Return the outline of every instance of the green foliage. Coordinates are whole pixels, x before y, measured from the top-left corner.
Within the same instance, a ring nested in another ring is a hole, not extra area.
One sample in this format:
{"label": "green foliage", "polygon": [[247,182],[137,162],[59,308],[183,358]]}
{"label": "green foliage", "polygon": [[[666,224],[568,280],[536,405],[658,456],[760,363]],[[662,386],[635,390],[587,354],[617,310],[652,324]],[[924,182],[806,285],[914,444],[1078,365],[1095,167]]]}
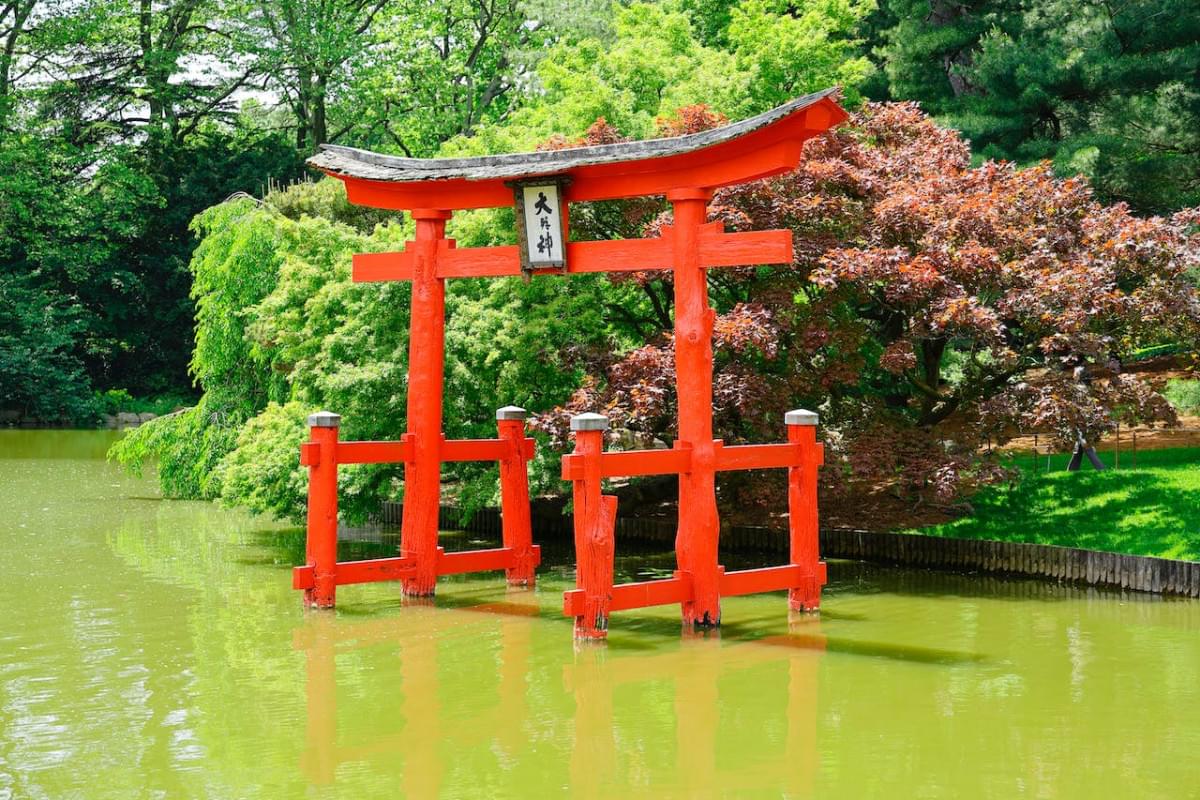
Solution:
{"label": "green foliage", "polygon": [[[42,136],[0,136],[0,255],[0,274],[10,275],[7,292],[34,293],[40,298],[35,304],[54,316],[53,333],[43,340],[38,325],[16,326],[11,320],[5,329],[19,352],[56,354],[47,360],[47,370],[69,369],[79,377],[46,383],[36,412],[56,420],[60,414],[49,407],[86,406],[93,388],[123,387],[138,395],[185,392],[187,351],[193,323],[185,266],[192,242],[187,226],[192,214],[239,188],[265,184],[272,159],[269,146],[256,136],[243,140],[223,134],[199,132],[184,148],[149,160],[132,148],[112,148],[99,166],[88,164],[94,154]],[[227,154],[228,147],[238,145],[263,149],[240,158]],[[78,177],[79,170],[93,169],[87,178]]]}
{"label": "green foliage", "polygon": [[888,77],[885,96],[919,100],[943,121],[961,129],[981,155],[1026,163],[1049,158],[1062,175],[1084,173],[1107,201],[1124,200],[1141,211],[1161,213],[1200,203],[1200,94],[1196,80],[1200,64],[1200,7],[1190,0],[1144,0],[1115,4],[1102,0],[1041,0],[1019,3],[1009,0],[887,0],[878,53]]}
{"label": "green foliage", "polygon": [[87,378],[73,352],[76,336],[82,328],[77,310],[45,290],[31,286],[29,281],[0,271],[0,410],[15,411],[24,417],[78,423],[91,422],[95,413]]}
{"label": "green foliage", "polygon": [[[243,506],[259,513],[266,513],[300,523],[303,519],[307,492],[307,469],[301,466],[297,456],[300,444],[308,440],[305,418],[312,410],[298,403],[292,402],[282,405],[271,403],[256,417],[243,426],[238,435],[236,448],[225,457],[220,466],[222,499],[226,502]],[[345,480],[351,468],[342,467],[338,475]]]}
{"label": "green foliage", "polygon": [[1188,414],[1200,414],[1200,380],[1172,379],[1166,385],[1163,394],[1178,411]]}
{"label": "green foliage", "polygon": [[707,45],[698,38],[692,16],[670,4],[635,3],[615,10],[611,37],[598,35],[560,41],[536,64],[537,95],[498,122],[478,127],[472,137],[452,139],[442,150],[445,155],[527,151],[555,135],[576,137],[599,118],[632,139],[657,136],[656,120],[671,116],[678,108],[703,103],[732,119],[748,116],[807,92],[841,83],[853,99],[856,87],[872,69],[865,58],[853,56],[857,43],[851,32],[873,6],[872,0],[829,0],[808,4],[799,17],[787,13],[786,4],[749,0],[731,9],[725,47]]}
{"label": "green foliage", "polygon": [[160,416],[174,411],[193,403],[194,399],[181,395],[171,394],[140,398],[132,396],[126,389],[110,389],[103,392],[96,392],[94,396],[95,406],[98,413],[112,415],[122,412],[141,413],[150,413]]}
{"label": "green foliage", "polygon": [[854,107],[859,101],[857,88],[874,70],[866,56],[856,54],[862,42],[850,36],[875,8],[874,0],[817,0],[805,3],[797,10],[789,9],[789,3],[772,0],[745,0],[732,9],[727,36],[738,66],[751,74],[748,91],[755,108],[761,112],[800,95],[832,85],[843,86],[846,102]]}
{"label": "green foliage", "polygon": [[1184,348],[1180,343],[1167,343],[1148,346],[1135,349],[1128,357],[1130,361],[1136,362],[1167,355],[1172,355],[1181,352]]}
{"label": "green foliage", "polygon": [[221,493],[220,473],[217,468],[222,458],[234,448],[242,420],[219,409],[205,396],[197,405],[182,411],[159,417],[131,430],[111,448],[108,456],[139,476],[151,461],[156,465],[159,484],[165,496],[179,498],[214,499]]}
{"label": "green foliage", "polygon": [[1062,471],[1034,474],[1026,470],[1017,484],[985,488],[973,501],[974,514],[954,522],[913,531],[922,534],[957,538],[1027,542],[1187,560],[1200,560],[1200,537],[1195,524],[1200,517],[1200,448],[1179,448],[1138,452],[1136,469],[1068,472]]}
{"label": "green foliage", "polygon": [[282,380],[270,371],[267,356],[246,337],[246,309],[263,299],[275,285],[281,260],[276,251],[278,230],[272,215],[249,199],[239,199],[215,206],[196,218],[192,228],[202,240],[192,260],[193,281],[192,294],[196,301],[196,337],[191,369],[197,380],[209,392],[210,400],[245,419],[272,399],[280,399],[283,392]]}

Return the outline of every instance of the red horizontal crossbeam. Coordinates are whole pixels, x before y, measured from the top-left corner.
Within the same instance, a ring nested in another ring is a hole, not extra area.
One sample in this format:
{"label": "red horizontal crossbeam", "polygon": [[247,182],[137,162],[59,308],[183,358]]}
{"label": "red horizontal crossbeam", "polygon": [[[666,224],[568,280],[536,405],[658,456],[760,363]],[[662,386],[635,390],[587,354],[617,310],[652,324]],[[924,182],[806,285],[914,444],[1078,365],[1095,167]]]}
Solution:
{"label": "red horizontal crossbeam", "polygon": [[[600,478],[686,473],[691,470],[691,450],[677,447],[666,450],[607,452],[600,454]],[[725,446],[721,440],[714,440],[716,457],[715,470],[720,471],[798,467],[802,464],[803,446],[795,443]],[[568,454],[562,457],[561,478],[570,481],[583,479],[584,455]]]}
{"label": "red horizontal crossbeam", "polygon": [[[681,572],[668,579],[617,585],[612,587],[609,610],[613,612],[624,610],[685,602],[691,598],[693,590],[691,575]],[[802,565],[789,564],[764,568],[723,573],[719,577],[720,596],[734,596],[784,590],[798,587],[811,578]],[[585,606],[585,593],[581,588],[564,592],[563,612],[566,617],[582,616]],[[825,583],[825,565],[822,561],[818,566],[817,580],[821,586]]]}
{"label": "red horizontal crossbeam", "polygon": [[[437,568],[438,575],[444,575],[508,569],[514,566],[517,558],[516,548],[501,548],[453,552],[445,552],[439,548]],[[532,549],[536,561],[540,556],[540,546],[534,545]]]}
{"label": "red horizontal crossbeam", "polygon": [[355,442],[339,442],[336,449],[336,461],[340,464],[365,463],[392,463],[405,462],[411,458],[412,448],[408,442],[372,441],[359,441]]}
{"label": "red horizontal crossbeam", "polygon": [[[337,443],[335,450],[335,463],[342,464],[383,463],[401,463],[409,461],[412,456],[411,442],[406,441],[351,441]],[[447,462],[484,461],[498,461],[509,457],[509,439],[474,439],[470,440],[446,440],[442,443],[441,460]],[[316,466],[319,462],[320,449],[318,444],[310,442],[300,445],[300,463],[305,466]],[[526,438],[522,441],[521,457],[527,460],[534,458],[536,442],[533,438]]]}
{"label": "red horizontal crossbeam", "polygon": [[[336,563],[335,569],[335,584],[340,585],[399,580],[409,577],[415,569],[416,559],[410,556],[396,557]],[[516,565],[517,553],[516,548],[497,548],[471,551],[446,552],[439,549],[437,571],[439,575],[457,574],[507,569]],[[293,588],[298,590],[309,589],[315,587],[315,568],[311,564],[293,567]],[[539,560],[540,547],[535,544],[532,548],[535,563]]]}
{"label": "red horizontal crossbeam", "polygon": [[[415,568],[415,559],[408,557],[393,557],[349,562],[338,562],[335,567],[335,585],[343,585],[383,581],[398,580],[408,576]],[[293,589],[309,589],[315,587],[315,569],[311,564],[293,567]]]}
{"label": "red horizontal crossbeam", "polygon": [[801,465],[803,450],[801,445],[790,443],[724,446],[716,448],[716,471],[724,471],[795,467]]}
{"label": "red horizontal crossbeam", "polygon": [[789,564],[785,565],[723,573],[719,578],[720,595],[725,596],[733,596],[775,591],[799,587],[806,577],[805,568],[800,565]]}
{"label": "red horizontal crossbeam", "polygon": [[[693,590],[691,576],[685,573],[678,573],[672,578],[612,586],[609,610],[614,611],[684,602],[691,597]],[[580,589],[564,591],[564,615],[570,617],[581,616],[584,612],[584,591]]]}
{"label": "red horizontal crossbeam", "polygon": [[[662,474],[678,474],[690,471],[691,453],[690,449],[677,448],[658,450],[615,452],[607,452],[600,454],[600,478],[638,476]],[[561,479],[569,481],[583,479],[584,455],[568,454],[562,457]]]}
{"label": "red horizontal crossbeam", "polygon": [[[483,461],[498,461],[509,457],[509,441],[504,439],[472,439],[468,440],[443,440],[441,451],[441,459],[446,462]],[[521,441],[523,445],[521,455],[524,459],[533,459],[536,442],[531,438],[526,438]]]}
{"label": "red horizontal crossbeam", "polygon": [[[571,242],[567,244],[566,259],[569,273],[613,272],[670,269],[673,261],[673,238],[668,227],[660,238]],[[699,242],[701,263],[706,266],[719,267],[785,263],[793,261],[792,233],[789,229],[724,234],[722,222],[703,225]],[[436,277],[446,278],[515,276],[521,274],[519,252],[516,245],[458,249],[453,240],[439,240],[436,261]],[[354,254],[352,273],[354,282],[412,280],[414,253],[406,247],[404,251]]]}
{"label": "red horizontal crossbeam", "polygon": [[[411,445],[405,441],[351,441],[336,443],[334,461],[339,464],[368,463],[396,463],[408,461],[411,456]],[[316,466],[320,460],[320,446],[314,442],[307,442],[300,445],[300,463],[304,466]]]}
{"label": "red horizontal crossbeam", "polygon": [[[716,221],[702,225],[700,239],[700,262],[706,267],[727,267],[766,264],[790,264],[793,259],[793,239],[791,230],[768,230],[725,234],[723,221]],[[667,236],[670,229],[664,229],[663,236]]]}

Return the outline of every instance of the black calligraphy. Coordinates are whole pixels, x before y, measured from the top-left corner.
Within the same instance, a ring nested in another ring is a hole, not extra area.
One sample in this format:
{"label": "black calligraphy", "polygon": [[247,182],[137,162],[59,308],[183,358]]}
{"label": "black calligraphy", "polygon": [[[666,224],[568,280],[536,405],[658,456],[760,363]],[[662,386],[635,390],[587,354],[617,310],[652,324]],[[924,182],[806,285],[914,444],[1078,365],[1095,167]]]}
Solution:
{"label": "black calligraphy", "polygon": [[536,244],[538,254],[553,254],[554,242],[550,217],[553,213],[546,194],[539,191],[537,201],[534,205],[534,210],[539,222],[540,231]]}

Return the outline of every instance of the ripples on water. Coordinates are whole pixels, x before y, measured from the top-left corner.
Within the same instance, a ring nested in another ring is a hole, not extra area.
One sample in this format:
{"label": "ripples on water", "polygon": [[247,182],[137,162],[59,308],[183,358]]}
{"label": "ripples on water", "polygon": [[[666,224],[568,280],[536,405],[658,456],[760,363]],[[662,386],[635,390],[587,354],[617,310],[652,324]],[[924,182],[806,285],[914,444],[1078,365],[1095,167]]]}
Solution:
{"label": "ripples on water", "polygon": [[[1200,603],[984,578],[834,564],[821,618],[788,621],[782,595],[728,599],[720,632],[683,636],[673,607],[614,614],[608,646],[574,646],[560,593],[571,583],[568,551],[549,542],[537,592],[509,591],[493,576],[444,580],[435,603],[402,603],[393,584],[344,587],[336,614],[304,612],[290,586],[290,565],[303,557],[302,533],[207,504],[159,501],[151,483],[126,477],[102,461],[110,433],[0,432],[0,550],[6,570],[0,602],[0,798],[168,798],[604,796],[1056,797],[1186,797],[1200,775]],[[628,580],[673,567],[671,554],[621,553],[616,571]],[[394,534],[376,532],[344,545],[343,557],[370,557],[394,550]],[[452,533],[447,546],[468,544]]]}

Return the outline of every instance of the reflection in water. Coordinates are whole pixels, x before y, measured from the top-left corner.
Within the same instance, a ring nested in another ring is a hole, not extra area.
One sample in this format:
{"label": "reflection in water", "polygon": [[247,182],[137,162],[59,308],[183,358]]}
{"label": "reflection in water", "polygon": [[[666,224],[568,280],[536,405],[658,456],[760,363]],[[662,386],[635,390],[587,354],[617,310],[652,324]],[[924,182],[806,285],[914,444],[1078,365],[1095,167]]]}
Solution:
{"label": "reflection in water", "polygon": [[[602,797],[620,793],[622,786],[651,790],[662,796],[696,797],[709,794],[718,783],[715,772],[719,760],[720,686],[723,681],[739,681],[762,665],[783,664],[788,678],[767,701],[786,709],[784,734],[777,752],[762,752],[753,763],[723,775],[719,785],[776,792],[798,797],[812,795],[816,770],[818,669],[825,644],[818,617],[793,614],[789,633],[732,643],[723,642],[719,631],[685,631],[678,649],[665,652],[615,655],[604,645],[576,642],[572,660],[562,667],[562,689],[574,701],[568,774],[571,797]],[[407,639],[392,617],[348,623],[327,613],[309,613],[293,635],[294,646],[305,653],[307,714],[301,768],[312,787],[333,786],[340,767],[386,753],[403,760],[404,791],[415,798],[445,795],[445,759],[452,760],[465,749],[485,744],[512,762],[530,745],[522,740],[530,730],[531,617],[540,615],[534,592],[510,587],[504,601],[456,606],[458,610],[487,614],[497,629],[496,704],[472,715],[468,726],[447,726],[438,679],[448,668],[439,662],[439,652],[453,659],[453,651],[438,644],[456,639],[454,618],[437,619],[436,607],[406,602],[405,614],[427,615],[426,635]],[[364,742],[347,742],[339,733],[337,664],[339,657],[361,648],[393,648],[399,661],[400,695],[395,731]],[[626,737],[613,710],[624,690],[639,683],[668,687],[675,714],[675,741],[648,743],[674,752],[673,785],[655,787],[639,751]],[[728,649],[739,650],[731,670]]]}
{"label": "reflection in water", "polygon": [[[547,547],[537,590],[509,592],[498,575],[446,580],[433,604],[407,603],[391,583],[346,587],[336,614],[304,612],[290,587],[289,569],[303,554],[303,532],[204,504],[154,500],[151,482],[128,478],[100,459],[112,435],[24,433],[0,431],[0,546],[6,570],[0,601],[0,798],[336,798],[558,796],[648,797],[755,796],[1061,798],[1185,796],[1200,772],[1200,603],[1009,580],[832,564],[821,617],[788,622],[782,595],[728,598],[720,634],[683,638],[676,607],[618,614],[606,647],[575,649],[560,593],[571,585],[570,547]],[[641,554],[618,552],[617,571],[625,581],[673,567],[672,554]],[[346,542],[347,556],[387,555],[395,538]]]}
{"label": "reflection in water", "polygon": [[[462,745],[477,746],[481,738],[496,733],[492,745],[512,757],[519,756],[521,730],[525,723],[531,635],[528,619],[540,613],[533,591],[508,586],[506,600],[459,607],[490,615],[498,629],[498,704],[485,712],[473,714],[470,726],[450,728],[441,724],[445,716],[439,702],[439,639],[454,635],[455,619],[441,614],[429,599],[406,598],[404,614],[426,619],[418,623],[426,633],[408,639],[392,617],[348,623],[324,612],[307,612],[303,625],[294,630],[293,645],[305,653],[307,710],[305,748],[300,765],[309,782],[320,787],[332,784],[339,764],[365,761],[378,754],[393,754],[403,758],[404,790],[417,798],[437,796],[443,783],[442,755]],[[395,688],[402,698],[395,732],[363,741],[344,742],[338,734],[337,656],[359,648],[393,648],[397,653],[399,684]]]}

